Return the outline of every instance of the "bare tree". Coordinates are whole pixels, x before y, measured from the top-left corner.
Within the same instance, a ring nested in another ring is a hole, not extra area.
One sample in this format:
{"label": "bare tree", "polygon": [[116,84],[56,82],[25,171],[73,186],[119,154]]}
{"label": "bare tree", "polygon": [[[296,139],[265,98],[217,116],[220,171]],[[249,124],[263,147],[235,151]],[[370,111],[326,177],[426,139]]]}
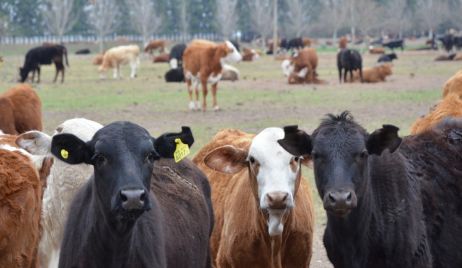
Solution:
{"label": "bare tree", "polygon": [[348,11],[346,6],[347,2],[346,0],[325,0],[324,3],[322,12],[320,18],[320,22],[324,28],[330,31],[332,35],[333,42],[336,42],[338,33],[338,31],[346,21],[347,15],[347,11]]}
{"label": "bare tree", "polygon": [[230,38],[232,34],[236,30],[237,24],[237,14],[236,10],[237,4],[237,0],[216,0],[217,9],[216,12],[216,18],[221,30],[222,35],[226,38]]}
{"label": "bare tree", "polygon": [[391,32],[398,33],[400,39],[403,37],[403,32],[409,28],[411,21],[412,14],[410,10],[407,5],[407,0],[389,0],[386,4],[384,11],[385,16],[384,19],[384,28],[389,30]]}
{"label": "bare tree", "polygon": [[441,24],[449,14],[449,10],[448,3],[444,0],[420,0],[416,3],[418,3],[418,17],[424,24],[427,27],[428,31],[429,38],[432,38],[435,31],[439,24]]}
{"label": "bare tree", "polygon": [[180,30],[183,35],[185,35],[189,32],[188,23],[189,18],[188,15],[189,14],[187,11],[187,0],[180,0],[178,7],[179,9],[179,22]]}
{"label": "bare tree", "polygon": [[303,35],[307,34],[312,21],[313,7],[307,0],[287,0],[288,15],[287,19],[286,28],[286,32],[290,34],[290,36],[295,37],[300,37]]}
{"label": "bare tree", "polygon": [[100,53],[103,53],[104,49],[104,37],[111,33],[113,33],[118,23],[117,17],[119,13],[117,3],[113,0],[97,0],[90,4],[87,8],[88,13],[89,21],[93,28],[98,38],[99,43]]}
{"label": "bare tree", "polygon": [[62,36],[69,31],[70,31],[77,21],[78,17],[77,14],[73,13],[73,9],[75,0],[44,0],[44,8],[42,13],[45,25],[51,33],[59,36],[62,40]]}
{"label": "bare tree", "polygon": [[250,10],[252,26],[253,30],[259,33],[263,40],[270,36],[272,29],[269,25],[272,25],[272,0],[254,0],[248,2]]}
{"label": "bare tree", "polygon": [[367,36],[371,34],[371,31],[376,30],[383,25],[383,17],[381,16],[383,13],[382,7],[378,5],[375,1],[367,0],[349,0],[354,2],[353,8],[354,16],[355,17],[353,26],[364,36]]}
{"label": "bare tree", "polygon": [[147,45],[150,37],[159,29],[161,25],[161,21],[160,17],[156,14],[153,0],[125,0],[130,10],[130,16],[132,24],[135,30],[142,36],[143,40],[143,45]]}

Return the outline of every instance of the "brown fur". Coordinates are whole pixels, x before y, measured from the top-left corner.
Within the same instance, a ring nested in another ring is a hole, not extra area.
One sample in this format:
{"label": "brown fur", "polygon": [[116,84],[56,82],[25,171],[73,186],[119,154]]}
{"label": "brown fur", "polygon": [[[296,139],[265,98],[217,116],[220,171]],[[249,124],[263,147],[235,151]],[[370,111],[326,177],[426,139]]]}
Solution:
{"label": "brown fur", "polygon": [[457,53],[453,60],[456,61],[462,61],[462,54],[458,53]]}
{"label": "brown fur", "polygon": [[19,134],[31,130],[42,130],[42,115],[40,98],[31,86],[26,84],[19,84],[0,95],[0,130],[8,134]]}
{"label": "brown fur", "polygon": [[[382,82],[386,81],[386,77],[391,75],[392,73],[392,65],[390,64],[381,64],[381,65],[369,68],[364,68],[363,71],[363,82],[368,83],[375,83]],[[353,81],[356,82],[356,81],[360,81],[359,72],[360,71],[354,71],[353,74]],[[347,80],[349,80],[349,77],[347,77]]]}
{"label": "brown fur", "polygon": [[253,61],[254,56],[254,52],[250,49],[245,47],[243,48],[242,59],[244,61]]}
{"label": "brown fur", "polygon": [[313,43],[311,39],[309,38],[302,38],[304,48],[305,47],[311,47],[312,43]]}
{"label": "brown fur", "polygon": [[460,95],[456,93],[449,93],[437,105],[430,110],[428,114],[416,120],[413,124],[411,128],[411,135],[419,134],[434,127],[446,117],[462,117],[462,100]]}
{"label": "brown fur", "polygon": [[145,47],[144,52],[152,54],[154,50],[159,50],[160,53],[164,52],[166,45],[166,41],[164,40],[153,40]]}
{"label": "brown fur", "polygon": [[170,57],[168,53],[163,53],[153,58],[153,63],[164,63],[169,62]]}
{"label": "brown fur", "polygon": [[94,58],[92,63],[94,64],[92,65],[101,65],[103,63],[104,53],[102,54],[97,54]]}
{"label": "brown fur", "polygon": [[372,54],[383,54],[385,53],[385,49],[380,47],[373,47],[369,48],[369,53]]}
{"label": "brown fur", "polygon": [[255,268],[262,267],[266,268],[285,267],[308,267],[312,252],[312,237],[314,224],[310,190],[304,178],[300,178],[300,185],[295,197],[295,207],[285,220],[283,235],[275,239],[274,243],[275,251],[273,255],[276,259],[271,262],[271,239],[268,233],[266,223],[267,219],[260,209],[256,199],[256,178],[250,178],[247,168],[233,175],[217,172],[207,167],[204,162],[206,155],[214,149],[224,145],[232,145],[243,150],[248,151],[253,135],[242,132],[238,130],[226,129],[217,133],[213,139],[198,152],[192,161],[208,176],[212,190],[212,201],[215,213],[215,227],[212,233],[211,241],[212,261],[215,267],[250,267]]}
{"label": "brown fur", "polygon": [[462,71],[459,71],[447,80],[444,86],[443,93],[443,98],[447,96],[450,93],[455,93],[459,95],[460,96],[462,96]]}
{"label": "brown fur", "polygon": [[[291,57],[291,63],[294,67],[294,71],[291,74],[288,79],[288,84],[314,83],[320,83],[320,80],[317,79],[317,75],[316,71],[318,63],[318,57],[315,48],[305,48],[298,52],[297,57]],[[308,67],[308,71],[304,79],[296,75],[303,69]]]}
{"label": "brown fur", "polygon": [[348,48],[347,47],[348,41],[347,37],[341,37],[339,40],[339,48],[342,49]]}

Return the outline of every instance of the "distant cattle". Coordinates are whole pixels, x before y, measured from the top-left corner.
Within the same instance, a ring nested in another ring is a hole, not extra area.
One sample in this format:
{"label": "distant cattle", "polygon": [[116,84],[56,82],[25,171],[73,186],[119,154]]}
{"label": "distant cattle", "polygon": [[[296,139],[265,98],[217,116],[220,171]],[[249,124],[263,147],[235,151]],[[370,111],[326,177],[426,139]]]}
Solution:
{"label": "distant cattle", "polygon": [[445,35],[438,38],[438,39],[442,44],[443,47],[448,53],[452,51],[455,44],[454,36],[451,34],[447,34]]}
{"label": "distant cattle", "polygon": [[[200,83],[202,86],[202,110],[206,111],[206,99],[208,91],[207,86],[208,82],[212,84],[212,97],[213,99],[212,106],[214,110],[219,110],[216,97],[218,82],[221,78],[224,63],[229,63],[238,62],[243,58],[232,43],[228,41],[218,44],[204,40],[193,40],[187,47],[184,53],[183,58],[185,79],[187,83],[190,103],[188,107],[192,110],[199,110],[199,94],[198,87]],[[193,88],[195,93],[195,101],[193,101]]]}
{"label": "distant cattle", "polygon": [[[62,161],[55,157],[53,165],[47,178],[47,186],[44,193],[43,198],[41,217],[42,236],[40,241],[39,252],[41,267],[54,268],[58,268],[59,254],[60,248],[70,204],[76,193],[87,181],[93,170],[92,166],[84,163],[77,165],[70,165]],[[39,131],[29,131],[19,136],[16,141],[19,146],[33,155],[40,156],[48,156],[51,152],[51,142],[52,138],[46,134]],[[103,127],[99,123],[81,118],[66,120],[55,129],[54,134],[68,133],[74,135],[85,142],[88,142],[98,130]]]}
{"label": "distant cattle", "polygon": [[384,48],[380,47],[376,47],[370,46],[369,49],[369,53],[372,54],[384,54],[385,52]]}
{"label": "distant cattle", "polygon": [[339,40],[339,49],[346,49],[349,41],[348,41],[347,37],[341,37]]}
{"label": "distant cattle", "polygon": [[451,61],[456,57],[456,53],[452,53],[450,54],[444,55],[440,55],[435,58],[434,60],[437,61]]}
{"label": "distant cattle", "polygon": [[194,140],[189,127],[183,127],[181,133],[168,133],[154,139],[144,128],[129,122],[114,122],[97,131],[89,142],[85,142],[71,134],[57,134],[52,139],[51,152],[59,159],[70,164],[86,163],[93,165],[94,171],[88,182],[81,188],[72,202],[68,219],[66,225],[59,260],[59,267],[65,268],[70,267],[210,267],[209,237],[213,224],[213,215],[210,198],[210,187],[205,176],[188,159],[176,164],[172,159],[159,159],[163,157],[184,157],[184,146],[191,146]]}
{"label": "distant cattle", "polygon": [[121,78],[120,71],[120,66],[123,65],[130,64],[131,72],[130,77],[135,79],[136,75],[136,71],[139,65],[140,61],[139,56],[140,50],[137,45],[128,45],[126,46],[122,46],[114,47],[110,49],[105,52],[103,57],[103,61],[98,70],[101,73],[105,72],[107,69],[112,68],[113,70],[113,78],[118,79],[116,78]]}
{"label": "distant cattle", "polygon": [[67,55],[67,50],[65,46],[59,45],[54,45],[50,46],[42,46],[33,48],[28,51],[25,57],[24,65],[20,69],[20,81],[25,82],[30,72],[34,73],[33,74],[32,82],[34,82],[35,72],[37,72],[38,76],[37,84],[40,82],[40,65],[48,65],[54,62],[56,70],[54,82],[56,82],[59,72],[61,72],[61,82],[64,82],[64,74],[65,70],[63,57],[65,59],[67,67],[69,65]]}
{"label": "distant cattle", "polygon": [[308,164],[308,159],[293,157],[277,144],[277,140],[283,137],[284,133],[281,128],[267,128],[255,136],[236,130],[228,129],[218,132],[213,139],[198,152],[193,161],[207,176],[211,184],[216,226],[213,231],[210,244],[212,253],[213,267],[309,267],[312,252],[313,232],[313,210],[310,192],[307,182],[301,175],[301,164]]}
{"label": "distant cattle", "polygon": [[161,53],[163,54],[159,54],[159,55],[154,57],[153,59],[153,63],[165,63],[169,62],[170,58],[169,54],[165,53]]}
{"label": "distant cattle", "polygon": [[185,80],[184,74],[182,68],[174,68],[176,69],[171,69],[166,72],[164,76],[166,82],[184,82]]}
{"label": "distant cattle", "polygon": [[86,55],[91,53],[90,49],[86,48],[84,49],[80,49],[75,52],[76,55]]}
{"label": "distant cattle", "polygon": [[0,267],[40,267],[37,254],[40,236],[40,217],[42,200],[43,188],[46,184],[46,178],[53,163],[51,159],[47,157],[34,157],[23,150],[18,148],[15,142],[16,136],[4,134],[0,134]]}
{"label": "distant cattle", "polygon": [[388,124],[370,134],[349,115],[345,112],[338,116],[329,115],[311,135],[296,129],[285,130],[285,138],[279,142],[284,148],[296,156],[312,157],[317,188],[327,214],[327,223],[324,235],[324,242],[329,260],[337,267],[462,267],[462,257],[460,253],[462,216],[458,212],[462,205],[460,175],[462,171],[462,158],[460,154],[462,147],[462,121],[447,121],[430,131],[402,139],[398,135],[398,128]]}
{"label": "distant cattle", "polygon": [[394,50],[396,48],[401,48],[402,52],[404,49],[404,40],[402,39],[395,39],[397,40],[393,40],[382,43],[383,47],[391,48],[389,49]]}
{"label": "distant cattle", "polygon": [[318,63],[318,57],[315,48],[305,48],[293,54],[290,60],[289,70],[284,71],[288,77],[288,84],[318,83],[322,82],[316,77],[318,76],[316,71]]}
{"label": "distant cattle", "polygon": [[177,44],[171,48],[169,56],[170,56],[170,67],[171,69],[182,68],[183,64],[183,55],[186,48],[186,44]]}
{"label": "distant cattle", "polygon": [[353,81],[353,71],[358,70],[360,77],[361,83],[363,79],[362,70],[362,58],[357,50],[349,49],[342,49],[337,55],[337,65],[339,74],[339,78],[340,84],[342,81],[342,72],[344,69],[343,77],[343,81],[346,82],[347,80],[347,73],[350,72],[350,77],[349,81]]}
{"label": "distant cattle", "polygon": [[22,84],[23,85],[18,85],[8,90],[0,95],[0,129],[3,133],[10,134],[19,134],[31,130],[42,130],[42,107],[40,99],[36,92],[30,85]]}
{"label": "distant cattle", "polygon": [[[386,81],[386,77],[392,75],[392,65],[388,63],[384,63],[373,67],[368,68],[364,68],[362,72],[363,78],[362,82],[369,83],[375,83],[382,82]],[[360,78],[359,71],[354,71],[353,76],[353,82],[358,81],[360,81]]]}
{"label": "distant cattle", "polygon": [[234,81],[239,80],[240,73],[238,69],[230,65],[224,63],[223,68],[221,80],[226,81]]}
{"label": "distant cattle", "polygon": [[243,49],[242,56],[242,60],[245,61],[253,61],[258,59],[259,58],[259,54],[253,49],[251,49],[244,47]]}
{"label": "distant cattle", "polygon": [[152,54],[153,52],[157,50],[161,53],[164,52],[164,51],[166,47],[166,41],[164,40],[153,40],[146,45],[144,49],[144,52]]}
{"label": "distant cattle", "polygon": [[394,60],[398,59],[398,58],[396,54],[397,53],[388,53],[390,54],[385,54],[380,56],[377,61],[379,63],[392,62]]}

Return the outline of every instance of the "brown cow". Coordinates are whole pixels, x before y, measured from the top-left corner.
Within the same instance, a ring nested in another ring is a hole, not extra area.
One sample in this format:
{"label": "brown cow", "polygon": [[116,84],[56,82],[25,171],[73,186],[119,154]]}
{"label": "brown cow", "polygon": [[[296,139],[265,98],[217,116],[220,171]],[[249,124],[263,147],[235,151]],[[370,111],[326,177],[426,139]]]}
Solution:
{"label": "brown cow", "polygon": [[290,60],[290,64],[284,63],[282,64],[284,73],[288,76],[288,83],[291,84],[316,83],[322,83],[322,81],[318,80],[316,70],[318,63],[318,57],[315,48],[306,48],[296,53]]}
{"label": "brown cow", "polygon": [[428,114],[416,120],[411,127],[411,134],[414,135],[421,133],[432,128],[445,118],[448,117],[462,117],[462,100],[460,95],[456,93],[451,92],[442,99],[438,104],[431,108]]}
{"label": "brown cow", "polygon": [[447,80],[444,86],[443,93],[443,98],[447,96],[450,93],[455,93],[459,95],[460,96],[462,96],[462,71],[459,71]]}
{"label": "brown cow", "polygon": [[[364,68],[363,71],[363,82],[368,83],[375,83],[382,82],[386,81],[386,77],[391,75],[392,73],[392,65],[390,64],[385,63],[383,64],[369,68]],[[359,72],[357,70],[353,72],[353,82],[360,81],[360,77]],[[349,77],[347,80],[349,81]]]}
{"label": "brown cow", "polygon": [[340,49],[344,49],[347,48],[348,42],[348,41],[347,37],[341,37],[339,40],[339,47]]}
{"label": "brown cow", "polygon": [[25,151],[16,147],[15,140],[16,136],[1,134],[0,137],[0,267],[39,267],[37,254],[40,235],[40,220],[42,196],[46,178],[49,173],[52,161],[49,157],[36,157],[29,154]]}
{"label": "brown cow", "polygon": [[155,50],[159,50],[161,53],[165,51],[166,43],[166,41],[164,40],[154,40],[149,43],[148,43],[144,49],[144,52],[152,54]]}
{"label": "brown cow", "polygon": [[313,42],[310,38],[302,38],[303,46],[306,47],[312,47],[310,46],[314,43]]}
{"label": "brown cow", "polygon": [[285,135],[281,128],[267,128],[256,136],[236,130],[228,129],[221,131],[197,153],[193,160],[208,177],[212,188],[212,201],[215,214],[215,225],[211,239],[212,260],[215,267],[250,267],[255,268],[308,267],[311,259],[313,230],[314,224],[310,190],[306,181],[301,175],[301,164],[308,161],[301,158],[294,158],[276,142]]}
{"label": "brown cow", "polygon": [[0,95],[0,130],[7,134],[17,134],[32,130],[42,130],[42,115],[40,98],[31,86],[26,84],[19,84]]}
{"label": "brown cow", "polygon": [[164,63],[169,62],[170,58],[170,55],[167,53],[161,53],[161,54],[153,58],[153,63]]}
{"label": "brown cow", "polygon": [[259,54],[253,49],[250,49],[245,47],[243,48],[242,59],[244,61],[253,61],[258,59],[259,58]]}
{"label": "brown cow", "polygon": [[383,54],[385,53],[385,49],[382,47],[376,47],[370,46],[369,49],[369,53],[372,54]]}
{"label": "brown cow", "polygon": [[[189,109],[194,110],[199,109],[199,96],[198,87],[199,83],[202,84],[202,111],[206,110],[207,83],[212,83],[212,88],[213,106],[214,110],[219,110],[216,97],[217,89],[217,84],[221,77],[224,63],[231,63],[240,61],[242,57],[232,43],[228,41],[218,44],[204,40],[193,40],[187,47],[183,55],[183,62],[185,78],[188,90],[190,103],[189,104]],[[193,87],[195,92],[195,103],[193,100]]]}

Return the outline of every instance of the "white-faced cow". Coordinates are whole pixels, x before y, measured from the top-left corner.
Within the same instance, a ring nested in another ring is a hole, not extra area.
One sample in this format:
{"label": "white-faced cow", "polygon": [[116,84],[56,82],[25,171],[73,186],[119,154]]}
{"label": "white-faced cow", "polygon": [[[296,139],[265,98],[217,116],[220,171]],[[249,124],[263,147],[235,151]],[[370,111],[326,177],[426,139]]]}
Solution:
{"label": "white-faced cow", "polygon": [[460,216],[462,184],[460,180],[462,172],[462,158],[460,154],[462,147],[462,122],[444,124],[425,133],[402,140],[397,134],[398,128],[391,125],[386,125],[370,134],[356,122],[347,111],[338,116],[331,115],[310,135],[294,127],[285,127],[285,138],[279,142],[286,149],[294,155],[312,156],[313,160],[316,184],[326,210],[328,220],[324,236],[324,241],[328,256],[335,267],[462,267],[462,257],[460,253],[462,216]]}
{"label": "white-faced cow", "polygon": [[172,160],[159,158],[173,156],[177,144],[181,142],[190,146],[193,142],[191,130],[184,126],[181,133],[168,133],[154,139],[144,128],[129,122],[115,122],[104,127],[97,132],[90,141],[85,142],[71,134],[60,134],[53,137],[51,151],[56,157],[70,164],[88,163],[94,166],[94,174],[77,194],[71,206],[60,254],[59,267],[205,267],[209,265],[209,238],[213,222],[209,186],[206,178],[192,163],[187,161],[176,164]]}

